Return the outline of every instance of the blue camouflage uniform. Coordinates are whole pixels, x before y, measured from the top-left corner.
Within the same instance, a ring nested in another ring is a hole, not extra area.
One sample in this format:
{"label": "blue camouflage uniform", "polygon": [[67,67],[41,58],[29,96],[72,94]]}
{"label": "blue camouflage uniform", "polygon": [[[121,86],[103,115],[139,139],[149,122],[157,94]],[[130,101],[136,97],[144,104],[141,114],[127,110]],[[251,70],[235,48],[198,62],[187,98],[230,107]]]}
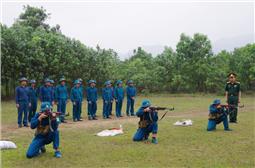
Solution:
{"label": "blue camouflage uniform", "polygon": [[41,102],[48,102],[52,103],[52,102],[54,99],[52,92],[52,90],[51,86],[46,85],[46,83],[50,83],[50,80],[48,79],[45,80],[45,85],[40,88],[40,95],[39,97]]}
{"label": "blue camouflage uniform", "polygon": [[[97,88],[95,87],[90,87],[92,86],[86,88],[86,93],[88,105],[88,118],[90,119],[94,118],[95,120],[97,108],[97,101],[98,97],[97,92]],[[89,84],[93,83],[97,83],[96,82],[95,80],[91,80],[90,79]]]}
{"label": "blue camouflage uniform", "polygon": [[80,86],[78,87],[75,85],[78,84],[79,83],[80,84],[78,80],[76,80],[74,84],[75,86],[71,89],[70,97],[73,104],[73,121],[80,121],[80,117],[81,113],[80,114],[81,109],[82,95],[82,89],[81,91]]}
{"label": "blue camouflage uniform", "polygon": [[106,85],[105,89],[104,87],[102,91],[103,105],[103,117],[104,119],[109,118],[111,117],[109,117],[110,113],[111,103],[113,100],[112,88],[110,87],[108,87],[106,86],[112,83],[109,81],[108,81],[104,84]]}
{"label": "blue camouflage uniform", "polygon": [[82,108],[83,96],[84,91],[84,87],[82,83],[84,81],[80,78],[78,79],[80,81],[80,85],[79,89],[80,87],[80,91],[82,94],[81,107],[79,110],[81,111],[79,111],[80,115],[79,113],[81,119]]}
{"label": "blue camouflage uniform", "polygon": [[[133,86],[127,86],[126,89],[127,100],[127,104],[126,113],[128,117],[131,113],[131,116],[134,116],[134,106],[135,100],[131,98],[136,96],[136,88]],[[127,82],[129,83],[127,84],[133,83],[133,81],[131,80]]]}
{"label": "blue camouflage uniform", "polygon": [[56,87],[54,85],[55,81],[54,83],[54,80],[50,80],[51,85],[52,84],[51,88],[52,96],[52,101],[55,101],[56,99]]}
{"label": "blue camouflage uniform", "polygon": [[[144,109],[150,106],[150,102],[147,100],[143,100],[142,106],[139,109],[136,113],[136,115],[140,118],[139,127],[133,138],[133,141],[138,141],[147,140],[149,136],[150,133],[157,134],[158,130],[158,126],[157,122],[158,120],[158,113],[154,111],[148,112],[144,112]],[[157,142],[156,138],[152,138],[152,143],[157,143]],[[147,124],[142,124],[140,123],[144,122]]]}
{"label": "blue camouflage uniform", "polygon": [[209,117],[208,122],[207,131],[211,131],[216,130],[216,125],[222,122],[223,122],[224,128],[224,130],[229,131],[232,129],[229,129],[228,122],[228,117],[226,109],[222,107],[216,107],[219,106],[221,102],[219,101],[221,100],[217,99],[215,100],[214,100],[213,104],[210,105],[209,110]]}
{"label": "blue camouflage uniform", "polygon": [[[66,106],[68,98],[68,93],[66,85],[59,84],[56,88],[56,98],[55,98],[58,103],[57,106],[57,111],[62,113],[60,118],[61,122],[64,122],[65,118],[66,110]],[[61,83],[61,81],[65,81],[64,77],[63,79],[62,77],[60,80]]]}
{"label": "blue camouflage uniform", "polygon": [[116,117],[120,117],[122,116],[121,113],[122,107],[124,96],[124,90],[122,86],[117,86],[123,82],[121,81],[117,81],[117,85],[114,90],[114,97],[116,101]]}
{"label": "blue camouflage uniform", "polygon": [[[112,115],[112,111],[113,101],[111,101],[109,113],[109,115]],[[111,87],[112,95],[114,99],[114,87]]]}
{"label": "blue camouflage uniform", "polygon": [[[18,110],[18,124],[21,128],[22,122],[22,115],[24,115],[23,118],[23,125],[26,126],[27,126],[28,118],[28,110],[30,98],[29,95],[29,91],[28,87],[24,86],[17,86],[15,90],[15,96],[16,104],[18,104],[19,105]],[[27,81],[27,79],[25,78],[21,78],[20,81]]]}
{"label": "blue camouflage uniform", "polygon": [[[29,113],[28,117],[29,123],[31,120],[34,116],[36,112],[37,108],[38,99],[39,93],[39,89],[36,87],[31,87],[33,86],[29,87],[29,96],[31,105],[29,109]],[[35,80],[31,80],[30,83],[33,84],[31,83],[36,83],[36,81]]]}
{"label": "blue camouflage uniform", "polygon": [[[45,145],[50,144],[52,141],[53,143],[53,147],[55,150],[59,148],[59,138],[58,123],[56,119],[52,119],[52,121],[49,117],[41,119],[41,123],[38,119],[40,115],[40,113],[36,113],[34,117],[32,118],[31,123],[31,129],[37,129],[35,136],[30,145],[27,151],[27,155],[26,153],[27,158],[31,158],[36,156],[40,154],[40,152],[43,152],[43,148],[45,151]],[[50,105],[50,102],[42,102],[41,108],[41,112],[46,111],[44,110],[48,109],[53,107]],[[55,157],[61,157],[61,153],[58,151],[55,152]]]}

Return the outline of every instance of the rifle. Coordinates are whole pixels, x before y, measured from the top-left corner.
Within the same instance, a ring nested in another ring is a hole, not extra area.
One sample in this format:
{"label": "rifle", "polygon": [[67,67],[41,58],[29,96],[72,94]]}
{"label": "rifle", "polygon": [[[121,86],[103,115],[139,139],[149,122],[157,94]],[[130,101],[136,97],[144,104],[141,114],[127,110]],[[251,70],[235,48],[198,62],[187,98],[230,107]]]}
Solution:
{"label": "rifle", "polygon": [[149,107],[152,113],[153,112],[161,110],[166,110],[166,111],[162,116],[159,121],[163,119],[169,111],[173,111],[174,109],[174,107],[170,108],[164,107]]}
{"label": "rifle", "polygon": [[[47,111],[40,112],[40,114],[44,114],[48,116],[49,116],[50,119],[54,119],[62,114],[59,112],[53,112],[50,110],[45,110]],[[53,113],[57,114],[53,117]]]}
{"label": "rifle", "polygon": [[244,107],[244,104],[240,106],[236,105],[238,106],[229,104],[225,105],[221,104],[220,106],[227,109],[232,108],[239,108],[237,107],[242,108]]}

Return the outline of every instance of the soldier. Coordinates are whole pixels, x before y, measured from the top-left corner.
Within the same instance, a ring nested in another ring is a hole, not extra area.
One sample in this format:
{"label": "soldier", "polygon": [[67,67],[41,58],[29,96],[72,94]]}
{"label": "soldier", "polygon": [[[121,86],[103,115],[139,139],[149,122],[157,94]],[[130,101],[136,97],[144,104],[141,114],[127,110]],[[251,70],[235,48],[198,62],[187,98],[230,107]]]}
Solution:
{"label": "soldier", "polygon": [[97,106],[97,98],[98,98],[97,94],[96,81],[94,80],[90,80],[89,83],[89,87],[87,87],[86,92],[87,99],[88,105],[88,119],[91,120],[97,120],[96,116]]}
{"label": "soldier", "polygon": [[29,93],[30,103],[31,105],[29,109],[29,113],[28,117],[29,123],[31,120],[34,116],[36,112],[37,108],[37,104],[39,92],[39,90],[36,86],[36,79],[35,81],[34,79],[30,81],[31,85],[31,87],[29,87]]}
{"label": "soldier", "polygon": [[40,113],[36,113],[34,117],[32,118],[31,123],[31,129],[37,129],[33,140],[28,149],[27,154],[26,153],[27,158],[31,158],[37,156],[42,153],[46,153],[45,145],[49,144],[53,141],[53,147],[55,151],[55,152],[54,156],[58,158],[62,156],[60,151],[59,150],[59,138],[58,123],[56,119],[56,114],[54,113],[53,112],[51,117],[45,114],[44,112],[52,109],[51,103],[49,102],[42,102],[41,107]]}
{"label": "soldier", "polygon": [[240,103],[241,93],[240,87],[240,83],[236,81],[236,75],[235,73],[231,73],[227,75],[229,80],[226,85],[225,89],[225,93],[227,102],[229,105],[233,105],[234,106],[230,108],[230,117],[229,119],[230,123],[237,123],[238,103]]}
{"label": "soldier", "polygon": [[82,119],[80,119],[80,113],[82,98],[82,93],[80,87],[80,82],[79,80],[75,80],[74,85],[75,85],[71,90],[71,92],[70,97],[73,104],[73,120],[74,122],[78,121],[82,121]]}
{"label": "soldier", "polygon": [[27,85],[27,78],[23,77],[19,79],[20,85],[21,86],[16,87],[15,92],[15,94],[16,106],[18,110],[18,127],[21,128],[22,126],[22,116],[24,113],[23,120],[23,125],[26,127],[28,127],[28,110],[29,106],[31,106],[30,102],[29,91],[29,90],[26,85]]}
{"label": "soldier", "polygon": [[105,84],[105,88],[103,88],[102,96],[103,100],[103,118],[106,119],[110,119],[109,115],[110,115],[111,104],[113,101],[113,97],[112,92],[111,83],[110,81],[106,81]]}
{"label": "soldier", "polygon": [[127,116],[130,116],[131,113],[131,116],[134,116],[134,107],[136,92],[136,87],[135,89],[134,84],[132,80],[130,80],[127,82],[128,86],[126,87],[127,101],[127,105],[126,112]]}
{"label": "soldier", "polygon": [[51,84],[50,81],[51,83],[50,79],[46,78],[44,81],[45,85],[40,88],[40,95],[39,97],[41,102],[50,102],[52,106],[54,104],[54,100],[53,102],[54,98],[52,92]]}
{"label": "soldier", "polygon": [[157,122],[158,120],[158,116],[157,111],[154,111],[150,109],[151,104],[149,100],[143,100],[142,103],[141,107],[139,109],[136,114],[140,119],[139,123],[139,127],[133,138],[133,141],[141,141],[146,140],[147,142],[150,133],[152,133],[152,143],[156,144],[158,143],[157,138],[158,126]]}
{"label": "soldier", "polygon": [[80,91],[82,94],[81,108],[78,110],[80,110],[79,113],[80,118],[82,121],[82,115],[81,117],[82,109],[83,95],[84,91],[83,84],[82,82],[84,81],[80,78],[78,79],[80,82],[80,88],[79,86],[80,90]]}
{"label": "soldier", "polygon": [[53,85],[55,84],[54,80],[50,80],[50,84],[52,95],[53,100],[51,101],[55,101],[56,93],[56,87]]}
{"label": "soldier", "polygon": [[[112,116],[112,107],[113,107],[113,101],[111,101],[111,103],[110,103],[110,110],[109,110],[109,115]],[[111,84],[112,97],[114,97],[114,87],[113,86],[112,83]],[[110,81],[111,82],[111,81]]]}
{"label": "soldier", "polygon": [[60,84],[56,87],[56,97],[57,107],[57,111],[62,113],[60,119],[62,123],[66,123],[65,119],[66,109],[66,105],[68,102],[68,93],[66,85],[66,79],[63,77],[59,79]]}
{"label": "soldier", "polygon": [[114,96],[116,103],[116,117],[124,117],[121,114],[122,107],[124,96],[124,90],[122,86],[122,81],[120,80],[118,80],[116,85],[117,85],[114,90]]}
{"label": "soldier", "polygon": [[221,105],[221,101],[219,99],[215,99],[213,103],[213,104],[210,105],[209,110],[209,117],[208,122],[207,131],[211,131],[216,130],[216,125],[222,122],[223,122],[225,132],[226,131],[231,131],[233,130],[229,129],[228,122],[228,118],[227,109],[222,106]]}

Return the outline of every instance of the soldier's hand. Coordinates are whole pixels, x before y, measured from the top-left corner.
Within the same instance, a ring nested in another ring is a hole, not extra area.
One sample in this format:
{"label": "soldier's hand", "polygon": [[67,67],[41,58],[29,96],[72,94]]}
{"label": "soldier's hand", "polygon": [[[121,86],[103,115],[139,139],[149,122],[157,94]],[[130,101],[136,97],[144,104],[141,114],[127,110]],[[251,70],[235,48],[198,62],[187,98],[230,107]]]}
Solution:
{"label": "soldier's hand", "polygon": [[89,101],[87,102],[90,104],[93,102]]}
{"label": "soldier's hand", "polygon": [[115,101],[118,102],[117,98]]}
{"label": "soldier's hand", "polygon": [[73,105],[76,105],[75,101],[74,103],[73,101]]}
{"label": "soldier's hand", "polygon": [[52,113],[52,117],[55,118],[56,117],[56,113]]}
{"label": "soldier's hand", "polygon": [[56,104],[54,103],[56,102],[52,101],[52,105]]}
{"label": "soldier's hand", "polygon": [[40,118],[38,118],[40,122],[42,119],[47,117],[47,114],[46,116],[43,112],[39,117]]}
{"label": "soldier's hand", "polygon": [[106,100],[105,103],[108,103]]}
{"label": "soldier's hand", "polygon": [[144,112],[149,112],[150,110],[150,108],[148,107],[144,109]]}
{"label": "soldier's hand", "polygon": [[29,107],[31,107],[31,103],[29,103]]}
{"label": "soldier's hand", "polygon": [[19,108],[19,104],[16,104],[16,107]]}

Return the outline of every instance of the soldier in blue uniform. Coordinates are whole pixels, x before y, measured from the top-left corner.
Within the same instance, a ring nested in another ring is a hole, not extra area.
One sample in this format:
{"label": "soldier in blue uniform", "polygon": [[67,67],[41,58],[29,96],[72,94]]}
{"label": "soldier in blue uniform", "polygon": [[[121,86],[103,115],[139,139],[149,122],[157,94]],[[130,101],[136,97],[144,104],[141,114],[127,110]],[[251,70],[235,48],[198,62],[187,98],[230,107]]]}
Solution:
{"label": "soldier in blue uniform", "polygon": [[29,91],[29,90],[26,85],[28,80],[24,77],[23,77],[19,79],[20,85],[21,86],[16,87],[15,92],[16,108],[17,106],[18,112],[18,125],[20,129],[22,126],[22,114],[23,116],[23,125],[26,127],[28,127],[28,110],[29,106],[31,106],[30,102]]}
{"label": "soldier in blue uniform", "polygon": [[219,99],[215,99],[213,103],[210,105],[209,110],[209,117],[208,122],[207,131],[212,131],[216,130],[216,125],[221,123],[222,121],[223,123],[225,132],[226,131],[231,131],[231,129],[229,129],[228,122],[228,120],[227,109],[221,106],[221,101]]}
{"label": "soldier in blue uniform", "polygon": [[151,104],[149,100],[143,100],[141,107],[139,109],[136,114],[140,119],[139,123],[139,127],[133,138],[133,141],[139,141],[148,140],[149,134],[152,133],[152,143],[156,144],[158,143],[157,139],[158,125],[157,123],[158,119],[158,115],[157,111],[152,111],[150,108]]}
{"label": "soldier in blue uniform", "polygon": [[37,108],[38,98],[39,94],[39,90],[36,86],[36,80],[32,79],[34,80],[30,80],[31,86],[30,88],[29,86],[29,93],[30,103],[31,105],[29,109],[29,112],[28,119],[30,123],[31,119],[32,118],[33,118],[36,112]]}
{"label": "soldier in blue uniform", "polygon": [[35,136],[27,151],[27,155],[26,153],[27,158],[31,158],[37,156],[42,153],[46,153],[45,145],[49,144],[53,141],[53,147],[55,151],[54,156],[58,158],[62,156],[60,151],[59,150],[59,138],[58,123],[56,119],[57,116],[54,112],[51,117],[45,114],[44,112],[52,109],[51,103],[49,102],[42,102],[40,112],[35,114],[31,121],[31,129],[36,129]]}
{"label": "soldier in blue uniform", "polygon": [[55,101],[56,97],[55,99],[56,95],[56,87],[53,85],[55,84],[54,80],[50,80],[50,85],[52,94],[52,98],[53,98],[52,102]]}
{"label": "soldier in blue uniform", "polygon": [[236,79],[236,75],[235,73],[232,73],[228,74],[228,76],[229,81],[227,83],[225,87],[225,90],[226,100],[228,104],[233,106],[234,107],[230,107],[230,113],[229,122],[232,123],[237,123],[238,105],[239,102],[240,104],[241,95],[241,91],[240,82],[237,82]]}
{"label": "soldier in blue uniform", "polygon": [[113,102],[113,97],[112,92],[111,83],[110,81],[106,81],[105,84],[105,89],[104,87],[102,91],[103,105],[103,118],[106,119],[110,119],[109,114],[110,116],[110,111],[112,100]]}
{"label": "soldier in blue uniform", "polygon": [[122,86],[122,81],[120,80],[118,80],[116,84],[117,85],[114,90],[114,96],[116,104],[116,117],[124,117],[121,114],[122,107],[124,96],[124,90]]}
{"label": "soldier in blue uniform", "polygon": [[[110,105],[109,115],[111,115],[112,116],[112,107],[113,107],[113,101],[112,100]],[[114,97],[114,88],[113,86],[112,83],[111,83],[111,91],[112,91],[112,95]],[[111,82],[111,81],[110,81]]]}
{"label": "soldier in blue uniform", "polygon": [[80,91],[82,94],[81,107],[79,110],[80,115],[79,113],[80,116],[80,120],[82,120],[82,115],[81,117],[82,111],[83,95],[84,93],[83,81],[80,77],[78,80],[80,81],[80,85],[79,89],[80,87]]}
{"label": "soldier in blue uniform", "polygon": [[54,98],[52,92],[51,84],[50,81],[51,83],[50,79],[46,78],[44,81],[45,85],[40,88],[40,92],[39,96],[40,95],[39,97],[41,102],[50,102],[52,106],[54,104],[54,100],[53,102]]}
{"label": "soldier in blue uniform", "polygon": [[71,90],[71,92],[70,97],[73,104],[73,120],[74,122],[79,121],[83,121],[80,118],[80,113],[82,98],[82,93],[80,87],[80,82],[79,80],[75,80],[74,85],[75,85]]}
{"label": "soldier in blue uniform", "polygon": [[134,107],[136,92],[136,87],[135,89],[134,84],[132,80],[130,80],[127,82],[128,86],[126,87],[127,101],[127,105],[126,112],[127,116],[130,116],[131,113],[131,116],[134,116]]}
{"label": "soldier in blue uniform", "polygon": [[66,85],[66,80],[63,76],[59,81],[60,83],[56,88],[56,94],[57,110],[58,112],[62,112],[61,113],[60,119],[62,123],[66,123],[65,119],[66,111],[66,105],[68,102],[68,93]]}
{"label": "soldier in blue uniform", "polygon": [[95,80],[89,80],[89,87],[87,87],[86,92],[87,99],[88,105],[88,119],[90,120],[94,119],[92,120],[97,120],[96,116],[97,106],[97,101],[98,97],[97,93],[96,82]]}

